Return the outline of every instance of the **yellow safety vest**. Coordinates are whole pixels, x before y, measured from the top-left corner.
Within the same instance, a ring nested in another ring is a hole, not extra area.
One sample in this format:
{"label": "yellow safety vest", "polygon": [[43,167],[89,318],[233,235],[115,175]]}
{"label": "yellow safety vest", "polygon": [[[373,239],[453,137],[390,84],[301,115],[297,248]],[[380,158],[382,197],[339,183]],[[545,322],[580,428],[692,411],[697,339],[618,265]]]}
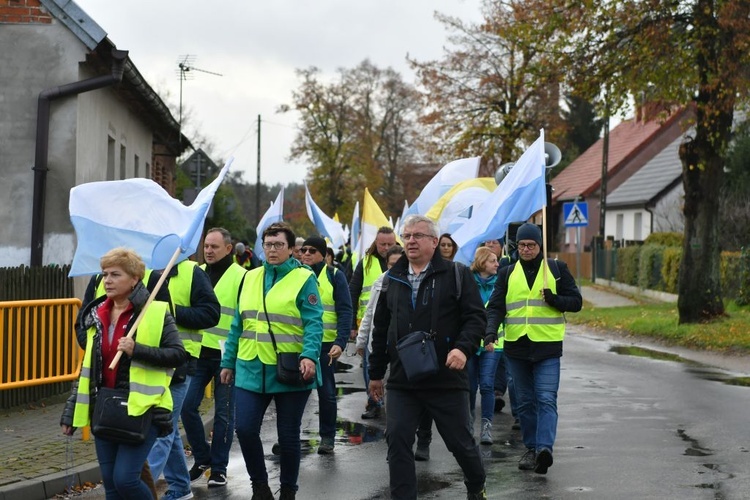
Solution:
{"label": "yellow safety vest", "polygon": [[238,341],[237,359],[249,361],[257,357],[266,365],[276,365],[276,355],[269,330],[269,321],[279,352],[302,352],[304,331],[301,315],[296,303],[296,299],[305,283],[313,273],[308,268],[295,268],[288,273],[269,290],[265,298],[265,309],[263,300],[265,269],[261,267],[248,272],[239,303],[240,314],[243,321],[243,331]]}
{"label": "yellow safety vest", "polygon": [[[185,260],[177,264],[177,274],[169,278],[169,289],[172,302],[176,305],[187,307],[191,307],[191,299],[192,283],[196,261]],[[199,330],[187,328],[176,322],[177,329],[186,351],[193,357],[199,357],[202,339],[202,334]]]}
{"label": "yellow safety vest", "polygon": [[[242,282],[243,278],[247,272],[244,268],[233,262],[227,269],[219,280],[214,289],[215,293],[220,304],[220,308],[221,312],[219,321],[217,325],[213,327],[202,331],[202,345],[211,348],[220,349],[219,341],[226,341],[237,308],[238,300],[238,292]],[[204,263],[201,268],[205,270],[206,266]]]}
{"label": "yellow safety vest", "polygon": [[379,260],[374,255],[368,255],[362,260],[363,270],[363,279],[362,288],[359,299],[359,307],[357,313],[357,319],[360,320],[364,317],[368,302],[371,295],[372,285],[375,281],[383,272],[381,268]]}
{"label": "yellow safety vest", "polygon": [[[525,274],[520,264],[516,264],[508,280],[508,290],[506,296],[506,319],[505,340],[509,342],[515,341],[525,334],[533,341],[540,342],[562,341],[565,333],[565,322],[563,314],[543,300],[542,293],[544,280],[542,269],[537,273],[533,286],[529,289]],[[547,274],[548,287],[556,294],[556,281],[548,266],[545,266]]]}
{"label": "yellow safety vest", "polygon": [[[153,406],[158,406],[171,411],[173,406],[171,394],[169,387],[174,369],[159,368],[131,360],[129,375],[128,416],[138,416],[143,414]],[[93,338],[96,333],[96,327],[90,327],[87,333],[87,345],[83,361],[74,411],[73,427],[83,427],[90,424],[90,413],[91,371],[94,348]],[[136,331],[136,338],[138,343],[156,348],[160,345],[164,321],[169,305],[165,302],[153,301],[147,310]]]}
{"label": "yellow safety vest", "polygon": [[[332,342],[336,340],[337,334],[337,314],[335,308],[335,304],[333,292],[333,285],[329,279],[326,265],[324,265],[318,277],[318,289],[324,312],[322,316],[323,324],[323,342]],[[334,268],[333,272],[334,276],[338,270]]]}

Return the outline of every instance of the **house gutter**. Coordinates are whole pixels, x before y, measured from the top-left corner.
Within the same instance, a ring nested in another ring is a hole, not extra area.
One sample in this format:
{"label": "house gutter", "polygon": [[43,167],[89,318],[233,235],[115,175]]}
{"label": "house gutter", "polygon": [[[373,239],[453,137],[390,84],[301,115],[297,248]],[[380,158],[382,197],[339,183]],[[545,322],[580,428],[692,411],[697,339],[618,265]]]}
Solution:
{"label": "house gutter", "polygon": [[46,89],[41,92],[38,97],[38,104],[34,174],[33,202],[30,265],[33,267],[42,265],[43,257],[43,245],[46,192],[46,184],[48,168],[50,113],[51,101],[110,86],[122,81],[128,51],[112,49],[112,61],[111,74],[98,76],[88,79]]}

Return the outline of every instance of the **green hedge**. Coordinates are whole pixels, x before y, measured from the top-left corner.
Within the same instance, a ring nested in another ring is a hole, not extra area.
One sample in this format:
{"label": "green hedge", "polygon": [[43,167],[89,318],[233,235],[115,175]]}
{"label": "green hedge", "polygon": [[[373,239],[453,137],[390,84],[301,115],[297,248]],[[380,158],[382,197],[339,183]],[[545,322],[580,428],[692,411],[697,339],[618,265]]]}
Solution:
{"label": "green hedge", "polygon": [[[615,279],[619,282],[645,289],[677,293],[679,270],[682,253],[682,247],[665,243],[681,242],[681,236],[676,233],[656,233],[648,237],[643,246],[631,246],[617,249]],[[740,305],[750,304],[750,249],[744,249],[740,252],[721,252],[720,277],[722,285],[722,294],[724,298],[734,300]]]}

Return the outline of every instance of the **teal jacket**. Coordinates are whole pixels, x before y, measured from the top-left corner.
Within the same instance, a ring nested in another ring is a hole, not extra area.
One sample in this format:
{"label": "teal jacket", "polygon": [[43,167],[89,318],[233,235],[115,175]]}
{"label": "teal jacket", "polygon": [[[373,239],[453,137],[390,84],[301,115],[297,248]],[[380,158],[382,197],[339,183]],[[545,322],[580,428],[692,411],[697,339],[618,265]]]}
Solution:
{"label": "teal jacket", "polygon": [[[249,361],[237,359],[238,341],[243,329],[239,309],[235,314],[225,346],[225,350],[221,363],[221,367],[235,370],[235,385],[239,388],[260,393],[275,393],[308,390],[322,385],[322,380],[319,362],[323,332],[323,324],[322,320],[323,308],[318,291],[316,277],[313,272],[305,283],[296,298],[296,303],[300,313],[304,329],[304,339],[301,357],[314,361],[316,365],[316,377],[308,386],[293,386],[281,383],[276,380],[276,365],[264,365],[258,357]],[[263,266],[265,271],[264,282],[264,292],[266,293],[282,278],[293,269],[304,266],[293,257],[279,265],[271,265],[264,261]]]}

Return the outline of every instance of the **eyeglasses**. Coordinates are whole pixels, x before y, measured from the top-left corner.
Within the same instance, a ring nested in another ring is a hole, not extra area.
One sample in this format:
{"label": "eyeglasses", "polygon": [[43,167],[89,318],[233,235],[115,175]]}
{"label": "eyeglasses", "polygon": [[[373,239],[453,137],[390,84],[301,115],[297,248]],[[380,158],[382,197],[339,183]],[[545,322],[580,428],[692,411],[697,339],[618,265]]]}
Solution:
{"label": "eyeglasses", "polygon": [[304,254],[304,253],[315,254],[317,251],[317,249],[313,247],[302,247],[300,250],[300,252]]}
{"label": "eyeglasses", "polygon": [[282,249],[287,244],[284,242],[264,242],[262,246],[263,246],[263,248],[268,250],[274,248],[272,249],[278,250]]}
{"label": "eyeglasses", "polygon": [[423,233],[406,233],[401,235],[401,239],[404,241],[407,241],[413,238],[414,239],[418,241],[428,237],[432,237],[433,236]]}
{"label": "eyeglasses", "polygon": [[518,243],[518,248],[521,249],[525,249],[532,250],[537,247],[537,243]]}

